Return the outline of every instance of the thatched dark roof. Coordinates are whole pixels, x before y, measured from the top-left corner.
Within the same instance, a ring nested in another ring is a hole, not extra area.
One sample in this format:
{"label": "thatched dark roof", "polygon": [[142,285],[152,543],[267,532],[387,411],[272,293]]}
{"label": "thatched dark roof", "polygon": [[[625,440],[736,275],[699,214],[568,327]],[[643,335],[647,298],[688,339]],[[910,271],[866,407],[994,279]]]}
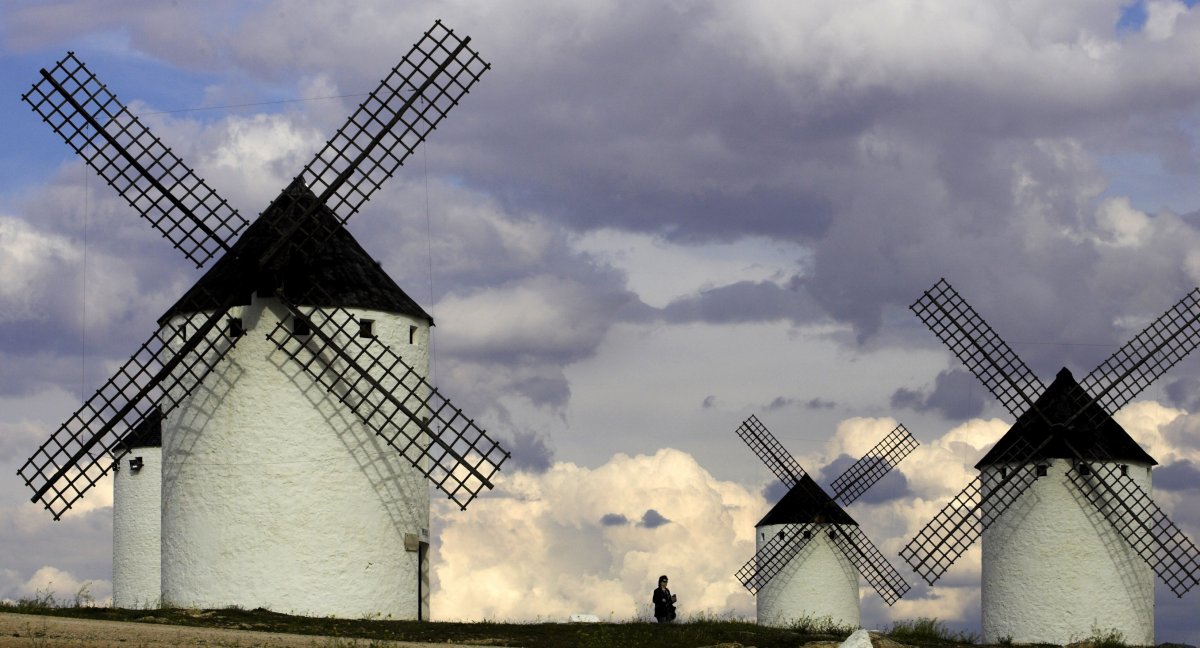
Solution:
{"label": "thatched dark roof", "polygon": [[[315,196],[298,178],[283,191],[238,240],[158,321],[161,326],[173,316],[213,310],[232,295],[237,295],[239,304],[249,304],[252,292],[268,293],[281,285],[287,300],[310,306],[362,308],[413,316],[432,322],[432,318],[390,278],[325,206],[315,209],[300,226],[304,232],[324,232],[328,234],[301,243],[293,250],[280,253],[263,269],[258,261],[279,237],[278,232],[295,223],[316,200]],[[313,298],[308,291],[315,283],[328,298]]]}
{"label": "thatched dark roof", "polygon": [[1035,447],[1053,434],[1054,438],[1033,457],[1031,461],[1055,458],[1075,458],[1067,444],[1076,449],[1084,459],[1110,458],[1115,461],[1126,461],[1156,465],[1156,461],[1137,444],[1120,425],[1095,402],[1090,403],[1077,420],[1098,420],[1101,424],[1089,429],[1068,429],[1051,426],[1063,424],[1078,408],[1074,403],[1092,400],[1075,380],[1069,370],[1063,368],[1053,382],[1035,402],[1035,406],[1021,415],[1012,427],[975,466],[977,470],[993,464],[1016,444],[1023,441]]}
{"label": "thatched dark roof", "polygon": [[813,481],[810,476],[806,475],[754,526],[758,527],[782,524],[827,523],[857,525],[856,521],[852,518]]}

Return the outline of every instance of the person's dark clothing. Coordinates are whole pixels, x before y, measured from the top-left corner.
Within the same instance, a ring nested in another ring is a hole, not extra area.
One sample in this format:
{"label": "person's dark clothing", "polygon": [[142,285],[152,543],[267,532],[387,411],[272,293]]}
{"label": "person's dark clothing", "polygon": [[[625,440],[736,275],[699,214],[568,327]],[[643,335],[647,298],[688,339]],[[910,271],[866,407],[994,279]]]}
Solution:
{"label": "person's dark clothing", "polygon": [[674,620],[676,616],[674,601],[669,589],[661,587],[657,587],[653,593],[654,615],[659,623],[664,623]]}

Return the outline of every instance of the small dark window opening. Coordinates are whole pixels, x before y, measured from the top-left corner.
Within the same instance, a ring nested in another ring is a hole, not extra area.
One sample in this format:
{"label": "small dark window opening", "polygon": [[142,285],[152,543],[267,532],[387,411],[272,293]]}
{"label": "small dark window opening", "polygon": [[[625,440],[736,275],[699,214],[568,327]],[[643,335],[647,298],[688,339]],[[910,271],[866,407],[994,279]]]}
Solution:
{"label": "small dark window opening", "polygon": [[807,540],[812,538],[812,534],[811,530],[805,530],[803,533],[803,538]]}
{"label": "small dark window opening", "polygon": [[187,342],[187,328],[186,323],[182,323],[177,326],[177,331],[179,338],[181,342]]}
{"label": "small dark window opening", "polygon": [[1123,464],[1119,466],[1119,468],[1121,476],[1127,476],[1128,474],[1128,465]]}
{"label": "small dark window opening", "polygon": [[832,529],[828,532],[828,535],[831,540],[835,540],[837,537],[837,531]]}
{"label": "small dark window opening", "polygon": [[130,460],[130,467],[131,471],[136,472],[140,471],[144,465],[142,457],[138,456]]}
{"label": "small dark window opening", "polygon": [[1092,469],[1089,463],[1083,462],[1079,462],[1076,468],[1078,473],[1082,476],[1087,476],[1092,474]]}
{"label": "small dark window opening", "polygon": [[292,326],[292,334],[295,336],[306,336],[311,335],[311,330],[308,321],[297,317],[293,317]]}
{"label": "small dark window opening", "polygon": [[1036,477],[1042,477],[1047,476],[1048,472],[1048,465],[1043,463],[1036,464]]}
{"label": "small dark window opening", "polygon": [[1008,471],[1007,467],[1001,467],[1000,471],[1000,475],[1001,479],[1005,479],[1008,475]]}
{"label": "small dark window opening", "polygon": [[228,318],[226,325],[226,330],[229,337],[236,339],[245,335],[245,331],[242,319],[240,318]]}
{"label": "small dark window opening", "polygon": [[784,539],[785,537],[785,532],[782,530],[778,532],[778,536],[780,539]]}
{"label": "small dark window opening", "polygon": [[364,318],[359,320],[359,328],[358,337],[365,338],[374,338],[375,336],[373,329],[374,320],[366,319]]}
{"label": "small dark window opening", "polygon": [[409,344],[415,344],[415,337],[417,330],[418,330],[416,326],[409,326]]}

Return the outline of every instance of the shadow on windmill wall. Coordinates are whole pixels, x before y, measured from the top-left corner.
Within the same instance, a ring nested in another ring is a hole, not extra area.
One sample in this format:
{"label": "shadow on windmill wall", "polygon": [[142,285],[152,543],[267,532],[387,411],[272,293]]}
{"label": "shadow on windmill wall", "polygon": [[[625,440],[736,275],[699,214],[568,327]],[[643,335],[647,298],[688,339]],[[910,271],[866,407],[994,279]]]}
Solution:
{"label": "shadow on windmill wall", "polygon": [[[334,430],[346,451],[367,479],[381,506],[386,512],[398,536],[429,528],[427,503],[423,515],[416,512],[414,503],[427,501],[430,492],[426,478],[411,466],[408,458],[402,456],[374,432],[366,428],[354,412],[357,405],[353,391],[345,384],[337,385],[333,394],[318,383],[284,351],[274,350],[268,360],[304,397],[323,418],[330,430]],[[420,437],[417,425],[410,423],[405,426],[405,434],[419,438],[413,450],[415,455],[429,446],[429,439]],[[339,359],[323,353],[318,360],[335,370],[345,363]],[[377,334],[393,347],[396,341],[386,325],[379,327]],[[425,464],[428,459],[414,457]]]}

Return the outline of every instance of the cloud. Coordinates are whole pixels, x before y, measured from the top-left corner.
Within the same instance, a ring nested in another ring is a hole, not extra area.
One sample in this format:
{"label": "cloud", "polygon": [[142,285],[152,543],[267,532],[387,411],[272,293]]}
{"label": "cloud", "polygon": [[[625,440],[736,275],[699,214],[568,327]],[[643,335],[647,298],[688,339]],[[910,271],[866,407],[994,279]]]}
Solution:
{"label": "cloud", "polygon": [[648,509],[643,515],[638,525],[648,529],[654,529],[670,523],[671,521],[663,516],[654,509]]}
{"label": "cloud", "polygon": [[571,613],[587,612],[630,619],[648,602],[657,575],[669,572],[685,616],[708,610],[752,614],[752,599],[731,575],[754,552],[753,525],[765,510],[765,503],[754,493],[738,485],[717,480],[686,453],[665,448],[651,455],[617,455],[593,470],[561,461],[543,474],[521,472],[506,476],[492,496],[462,513],[439,515],[441,544],[434,568],[438,584],[434,589],[434,609],[439,618],[564,619]]}
{"label": "cloud", "polygon": [[624,526],[629,524],[629,519],[625,516],[621,514],[608,513],[601,517],[600,522],[601,526]]}
{"label": "cloud", "polygon": [[938,373],[934,386],[930,394],[901,387],[894,392],[891,398],[891,407],[910,409],[920,412],[935,411],[950,420],[964,420],[977,417],[983,412],[986,390],[973,375],[962,369],[952,369]]}
{"label": "cloud", "polygon": [[545,437],[530,431],[517,430],[513,435],[511,442],[505,445],[511,454],[511,463],[518,470],[525,470],[537,473],[544,473],[550,468],[553,462],[554,454]]}
{"label": "cloud", "polygon": [[1153,473],[1155,488],[1170,491],[1186,491],[1200,489],[1200,468],[1190,460],[1183,460],[1164,466],[1158,467]]}

